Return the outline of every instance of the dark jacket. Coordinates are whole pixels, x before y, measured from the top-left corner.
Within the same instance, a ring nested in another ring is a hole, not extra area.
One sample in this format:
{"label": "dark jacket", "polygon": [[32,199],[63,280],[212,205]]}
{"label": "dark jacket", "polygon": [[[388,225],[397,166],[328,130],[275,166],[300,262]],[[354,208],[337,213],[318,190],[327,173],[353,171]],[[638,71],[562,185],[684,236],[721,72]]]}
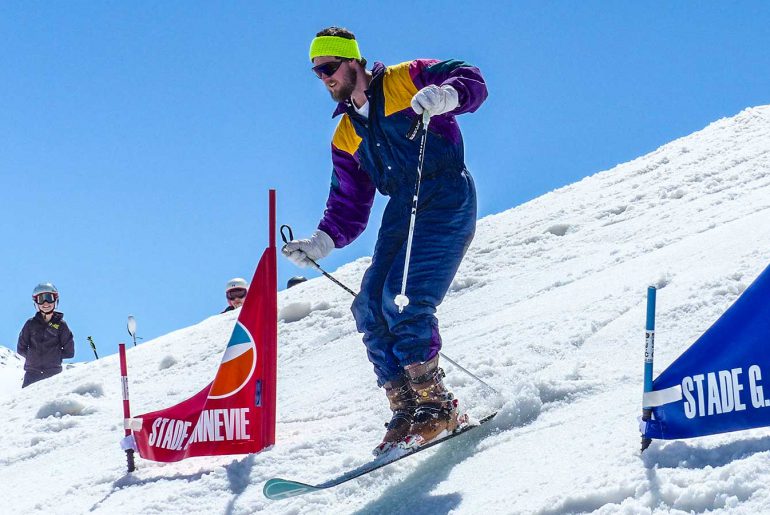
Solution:
{"label": "dark jacket", "polygon": [[74,357],[74,341],[72,333],[64,320],[62,312],[54,312],[50,321],[46,322],[42,313],[38,312],[26,322],[19,336],[17,350],[18,354],[26,358],[24,370],[34,370],[42,372],[61,370],[62,359]]}

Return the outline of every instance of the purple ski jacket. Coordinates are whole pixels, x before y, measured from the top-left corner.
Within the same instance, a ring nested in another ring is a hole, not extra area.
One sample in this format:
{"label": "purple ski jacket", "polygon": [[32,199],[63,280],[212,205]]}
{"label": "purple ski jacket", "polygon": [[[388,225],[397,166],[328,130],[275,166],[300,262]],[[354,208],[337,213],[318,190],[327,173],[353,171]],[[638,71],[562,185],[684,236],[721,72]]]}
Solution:
{"label": "purple ski jacket", "polygon": [[330,190],[324,214],[318,226],[331,237],[337,248],[346,246],[361,234],[367,225],[376,190],[393,199],[410,202],[414,192],[419,150],[419,138],[411,141],[405,136],[417,115],[411,107],[411,99],[421,89],[429,85],[450,85],[458,92],[459,104],[453,111],[431,118],[425,152],[422,177],[426,180],[440,178],[442,174],[460,174],[465,167],[462,135],[455,119],[456,115],[475,111],[487,97],[487,88],[478,68],[462,61],[449,60],[419,59],[388,67],[378,62],[373,65],[371,83],[366,92],[369,103],[369,117],[364,117],[357,113],[349,100],[338,104],[333,116],[342,115],[334,134],[331,145],[333,170]]}
{"label": "purple ski jacket", "polygon": [[42,314],[38,312],[25,323],[19,336],[17,348],[17,352],[26,359],[24,369],[42,372],[61,371],[62,367],[62,359],[74,357],[74,341],[72,333],[63,318],[63,313],[56,311],[50,321],[46,322]]}

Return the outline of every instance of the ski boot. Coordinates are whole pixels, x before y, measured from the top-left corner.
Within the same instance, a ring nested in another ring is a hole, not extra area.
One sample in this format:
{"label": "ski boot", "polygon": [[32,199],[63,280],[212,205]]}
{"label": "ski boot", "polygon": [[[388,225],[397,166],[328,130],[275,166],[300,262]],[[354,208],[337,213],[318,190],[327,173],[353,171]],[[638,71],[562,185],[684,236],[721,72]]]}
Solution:
{"label": "ski boot", "polygon": [[407,435],[412,424],[415,410],[417,405],[415,394],[411,387],[410,383],[405,376],[398,377],[398,379],[385,383],[384,388],[393,414],[390,422],[385,424],[386,432],[381,443],[372,451],[374,456],[378,457],[387,453],[399,444]]}
{"label": "ski boot", "polygon": [[451,393],[445,388],[442,379],[445,375],[443,370],[438,367],[438,355],[426,362],[407,365],[405,369],[417,398],[417,406],[412,424],[406,437],[400,445],[404,450],[419,447],[439,438],[447,436],[456,430],[460,425],[464,418],[458,416],[458,402]]}

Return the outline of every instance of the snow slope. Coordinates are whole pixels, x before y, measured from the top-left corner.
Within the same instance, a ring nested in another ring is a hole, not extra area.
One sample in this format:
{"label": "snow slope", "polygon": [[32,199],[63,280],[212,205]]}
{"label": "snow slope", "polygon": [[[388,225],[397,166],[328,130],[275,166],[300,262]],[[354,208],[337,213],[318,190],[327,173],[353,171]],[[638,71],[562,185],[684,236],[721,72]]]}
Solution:
{"label": "snow slope", "polygon": [[[501,415],[481,429],[335,489],[284,501],[267,501],[261,493],[265,479],[276,476],[316,483],[363,463],[381,435],[388,412],[384,394],[376,385],[349,311],[350,295],[322,277],[280,293],[278,426],[276,446],[257,455],[193,459],[170,465],[139,460],[139,471],[126,477],[124,457],[117,444],[123,433],[117,356],[80,366],[0,400],[0,497],[9,513],[343,513],[529,513],[770,512],[770,430],[763,429],[684,441],[655,442],[641,458],[636,418],[640,411],[646,286],[659,286],[655,371],[666,366],[719,317],[770,261],[770,105],[746,110],[637,159],[555,191],[511,210],[480,220],[476,238],[439,313],[446,354],[500,390],[503,398],[490,397],[477,383],[445,363],[448,384],[475,416],[501,407]],[[133,413],[165,407],[190,396],[212,378],[236,317],[228,312],[128,350]],[[357,285],[368,261],[364,258],[340,268],[334,275],[346,284]]]}
{"label": "snow slope", "polygon": [[0,399],[4,399],[9,397],[15,393],[20,387],[22,383],[24,373],[23,368],[24,363],[23,358],[8,348],[0,346]]}

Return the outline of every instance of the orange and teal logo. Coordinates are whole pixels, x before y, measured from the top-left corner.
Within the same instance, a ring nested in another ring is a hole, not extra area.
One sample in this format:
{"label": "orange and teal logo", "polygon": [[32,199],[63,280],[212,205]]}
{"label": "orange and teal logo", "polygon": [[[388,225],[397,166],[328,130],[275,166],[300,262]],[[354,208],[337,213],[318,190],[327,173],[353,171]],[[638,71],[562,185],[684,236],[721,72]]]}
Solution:
{"label": "orange and teal logo", "polygon": [[225,398],[238,392],[247,384],[252,377],[255,369],[257,355],[255,342],[249,332],[239,321],[236,324],[221,362],[219,369],[210,389],[208,398],[213,399]]}

